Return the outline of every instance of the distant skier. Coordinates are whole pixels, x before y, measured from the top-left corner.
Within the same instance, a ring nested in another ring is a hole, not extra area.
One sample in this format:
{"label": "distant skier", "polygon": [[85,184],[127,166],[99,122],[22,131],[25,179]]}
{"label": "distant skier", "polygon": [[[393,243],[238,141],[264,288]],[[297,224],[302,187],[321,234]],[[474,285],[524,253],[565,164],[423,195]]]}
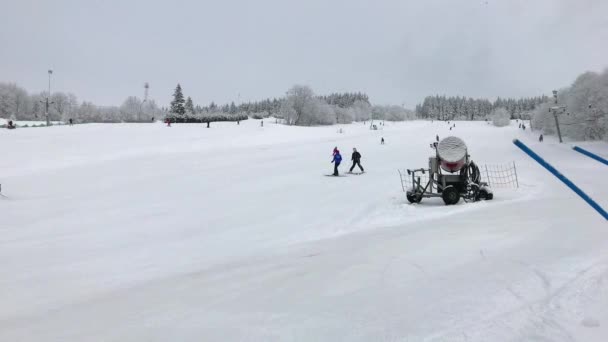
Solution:
{"label": "distant skier", "polygon": [[539,138],[539,142],[543,142],[544,139],[543,134],[540,134]]}
{"label": "distant skier", "polygon": [[171,120],[170,118],[166,118],[165,121],[165,122],[167,125],[167,127],[171,127]]}
{"label": "distant skier", "polygon": [[362,167],[360,163],[361,155],[356,149],[357,148],[353,148],[353,152],[352,155],[351,160],[353,163],[349,171],[351,174],[355,166],[358,166],[363,174],[365,172],[363,167]]}
{"label": "distant skier", "polygon": [[261,127],[264,127],[264,123],[265,122],[261,121]]}
{"label": "distant skier", "polygon": [[69,120],[69,125],[72,126],[73,124],[73,120],[71,117]]}
{"label": "distant skier", "polygon": [[439,142],[439,137],[440,136],[436,135],[436,141]]}
{"label": "distant skier", "polygon": [[8,129],[15,129],[16,127],[11,119],[10,121],[9,119],[7,126]]}
{"label": "distant skier", "polygon": [[334,171],[333,176],[339,176],[338,168],[342,160],[342,157],[340,153],[336,147],[333,157],[332,163],[334,163]]}
{"label": "distant skier", "polygon": [[384,145],[385,144],[385,140],[382,136],[381,141],[381,145]]}

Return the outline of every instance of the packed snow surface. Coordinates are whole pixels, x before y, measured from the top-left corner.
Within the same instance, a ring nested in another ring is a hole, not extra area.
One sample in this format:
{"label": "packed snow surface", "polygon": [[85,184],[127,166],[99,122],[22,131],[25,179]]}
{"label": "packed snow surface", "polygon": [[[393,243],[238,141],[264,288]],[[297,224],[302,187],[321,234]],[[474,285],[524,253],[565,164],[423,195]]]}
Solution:
{"label": "packed snow surface", "polygon": [[[373,131],[363,124],[307,128],[250,120],[237,123],[213,123],[209,129],[197,124],[165,126],[161,124],[96,124],[30,129],[0,130],[2,195],[0,203],[0,341],[608,341],[608,224],[599,214],[512,144],[513,137],[522,140],[602,205],[608,209],[607,167],[548,137],[540,144],[535,133],[519,131],[515,123],[501,129],[481,122],[460,122],[451,132],[444,122],[386,123],[383,130]],[[401,191],[397,169],[425,167],[434,151],[428,147],[436,136],[456,135],[465,141],[472,159],[479,165],[516,162],[519,189],[494,189],[494,201],[444,206],[440,199],[425,199],[418,205],[409,205]],[[331,152],[335,145],[344,152],[343,174],[350,165],[348,152],[355,146],[361,153],[365,175],[334,178],[322,176],[332,172]],[[607,143],[578,144],[599,155],[608,155]]]}

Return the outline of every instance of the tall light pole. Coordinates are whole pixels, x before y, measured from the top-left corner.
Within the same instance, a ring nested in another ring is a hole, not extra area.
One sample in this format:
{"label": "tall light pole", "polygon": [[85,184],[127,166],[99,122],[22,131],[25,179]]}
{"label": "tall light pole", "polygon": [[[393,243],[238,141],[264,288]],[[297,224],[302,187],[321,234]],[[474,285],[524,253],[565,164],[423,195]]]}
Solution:
{"label": "tall light pole", "polygon": [[48,91],[46,99],[45,113],[46,117],[46,125],[49,126],[50,126],[49,114],[50,97],[51,87],[51,76],[53,72],[50,68],[48,71]]}
{"label": "tall light pole", "polygon": [[558,119],[558,114],[564,113],[567,107],[563,106],[558,106],[558,101],[557,94],[558,94],[557,90],[553,90],[553,95],[555,103],[555,106],[549,108],[549,112],[553,114],[554,118],[560,143],[562,143],[563,142],[561,134],[561,132]]}

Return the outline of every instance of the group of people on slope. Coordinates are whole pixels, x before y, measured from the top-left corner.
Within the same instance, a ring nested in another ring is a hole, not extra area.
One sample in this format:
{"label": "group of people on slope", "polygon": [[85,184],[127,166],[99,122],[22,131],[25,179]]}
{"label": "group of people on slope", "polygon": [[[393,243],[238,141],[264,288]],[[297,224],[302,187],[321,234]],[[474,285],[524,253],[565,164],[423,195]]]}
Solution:
{"label": "group of people on slope", "polygon": [[[353,163],[348,173],[352,173],[353,169],[357,166],[359,167],[362,173],[364,173],[365,172],[363,167],[362,167],[360,162],[361,158],[361,154],[358,152],[356,148],[353,148],[353,152],[351,158],[351,160]],[[333,176],[339,176],[338,168],[342,161],[342,157],[337,147],[335,147],[333,151],[333,156],[332,163],[334,163],[334,171]]]}

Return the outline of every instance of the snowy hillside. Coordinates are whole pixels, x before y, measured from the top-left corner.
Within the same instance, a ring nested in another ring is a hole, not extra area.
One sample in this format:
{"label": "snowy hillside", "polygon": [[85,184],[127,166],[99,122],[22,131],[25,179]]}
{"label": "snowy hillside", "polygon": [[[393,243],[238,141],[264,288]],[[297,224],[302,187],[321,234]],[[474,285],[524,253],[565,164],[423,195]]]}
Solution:
{"label": "snowy hillside", "polygon": [[[234,123],[214,123],[209,130],[200,125],[126,124],[97,124],[0,131],[0,181],[4,197],[0,197],[0,341],[608,341],[608,224],[599,214],[512,144],[513,137],[522,140],[582,188],[604,208],[608,208],[607,167],[546,136],[542,145],[535,134],[519,130],[514,123],[501,129],[482,122],[459,122],[452,132],[444,122],[386,123],[383,131],[371,131],[363,124],[310,128],[276,125],[271,120]],[[410,206],[401,190],[397,169],[425,167],[432,152],[429,146],[436,136],[456,135],[466,142],[473,160],[480,164],[517,163],[520,189],[494,189],[495,200],[447,207],[438,198]],[[323,177],[332,172],[331,151],[337,145],[345,159],[340,172],[347,171],[353,146],[360,150],[366,172],[363,176]],[[581,144],[602,156],[608,156],[607,143]]]}

